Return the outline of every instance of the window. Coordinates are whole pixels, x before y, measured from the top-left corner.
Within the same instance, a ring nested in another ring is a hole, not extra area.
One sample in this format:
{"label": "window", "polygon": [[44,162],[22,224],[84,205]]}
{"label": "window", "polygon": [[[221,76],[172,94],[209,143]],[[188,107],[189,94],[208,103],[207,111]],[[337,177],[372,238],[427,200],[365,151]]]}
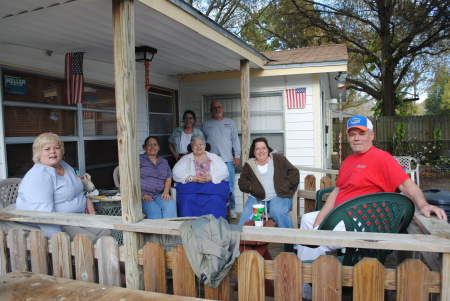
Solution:
{"label": "window", "polygon": [[[250,98],[250,130],[251,140],[261,136],[266,137],[271,147],[279,153],[284,153],[284,116],[282,96],[282,92],[265,92],[263,93],[251,93]],[[209,95],[204,97],[204,111],[205,113],[204,120],[211,118],[210,109],[210,102],[217,100],[221,101],[224,111],[224,116],[233,119],[238,129],[239,135],[241,135],[241,117],[240,94],[230,95]]]}
{"label": "window", "polygon": [[150,135],[155,136],[158,138],[160,146],[159,156],[165,157],[169,160],[171,155],[168,146],[168,140],[174,129],[176,121],[176,92],[152,87],[148,96],[149,131]]}
{"label": "window", "polygon": [[[2,93],[8,177],[23,177],[28,170],[33,166],[32,157],[32,144],[36,136],[44,132],[52,132],[58,134],[64,142],[65,148],[65,161],[73,167],[82,173],[86,171],[91,174],[93,180],[98,188],[114,187],[112,176],[113,170],[118,163],[117,138],[114,87],[95,84],[85,83],[83,104],[69,105],[65,103],[64,92],[64,82],[62,78],[52,77],[34,73],[4,69],[2,73]],[[108,173],[112,177],[104,177]]]}

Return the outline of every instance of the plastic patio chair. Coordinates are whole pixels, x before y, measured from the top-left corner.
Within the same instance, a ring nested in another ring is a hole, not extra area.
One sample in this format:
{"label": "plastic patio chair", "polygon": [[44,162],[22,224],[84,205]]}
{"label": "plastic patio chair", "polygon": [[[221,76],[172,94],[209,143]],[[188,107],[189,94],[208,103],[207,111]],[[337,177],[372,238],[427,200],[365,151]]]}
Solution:
{"label": "plastic patio chair", "polygon": [[115,187],[119,188],[120,190],[120,179],[119,170],[119,166],[118,166],[114,169],[113,174],[113,178]]}
{"label": "plastic patio chair", "polygon": [[[376,193],[365,195],[351,199],[336,207],[328,214],[319,226],[318,230],[333,230],[339,222],[344,221],[346,229],[346,231],[363,232],[394,233],[401,233],[408,227],[414,215],[415,207],[411,199],[404,195],[397,193]],[[346,248],[345,254],[339,258],[344,265],[353,266],[364,257],[372,257],[376,258],[383,264],[390,250],[367,249],[355,248]]]}
{"label": "plastic patio chair", "polygon": [[330,188],[325,188],[321,189],[316,192],[316,211],[320,211],[322,207],[322,202],[323,196],[327,193],[331,193],[334,189],[336,187],[328,187]]}
{"label": "plastic patio chair", "polygon": [[394,157],[401,166],[405,168],[405,172],[409,174],[410,174],[412,181],[416,183],[419,187],[420,185],[419,172],[419,164],[417,159],[413,157],[405,156],[394,156]]}
{"label": "plastic patio chair", "polygon": [[1,180],[0,183],[0,207],[6,208],[7,206],[15,203],[17,197],[19,185],[22,180],[21,178],[7,178],[9,179]]}

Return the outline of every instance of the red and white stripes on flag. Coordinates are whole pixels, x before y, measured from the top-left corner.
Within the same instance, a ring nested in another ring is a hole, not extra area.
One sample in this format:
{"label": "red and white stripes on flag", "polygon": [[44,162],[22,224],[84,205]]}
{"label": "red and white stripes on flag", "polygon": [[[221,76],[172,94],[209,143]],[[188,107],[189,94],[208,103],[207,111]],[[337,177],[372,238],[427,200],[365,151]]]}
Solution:
{"label": "red and white stripes on flag", "polygon": [[66,104],[71,105],[83,102],[84,94],[84,85],[83,66],[83,62],[84,52],[77,52],[75,53],[66,53],[65,58],[65,92]]}
{"label": "red and white stripes on flag", "polygon": [[294,89],[286,89],[285,94],[286,92],[286,97],[287,105],[288,109],[292,109],[305,108],[306,102],[306,88],[296,88]]}
{"label": "red and white stripes on flag", "polygon": [[95,105],[91,103],[84,103],[83,106],[83,119],[94,119],[94,116],[95,112],[85,110],[85,108],[95,108]]}

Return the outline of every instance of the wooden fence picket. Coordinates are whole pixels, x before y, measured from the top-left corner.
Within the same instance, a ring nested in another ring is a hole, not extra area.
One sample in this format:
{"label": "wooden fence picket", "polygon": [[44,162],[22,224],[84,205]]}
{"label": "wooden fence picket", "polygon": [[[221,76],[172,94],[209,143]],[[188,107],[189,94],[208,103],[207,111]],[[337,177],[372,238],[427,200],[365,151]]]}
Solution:
{"label": "wooden fence picket", "polygon": [[295,254],[291,253],[286,253],[282,252],[276,257],[274,261],[274,294],[275,292],[274,299],[277,300],[289,300],[296,301],[302,299],[302,265],[300,260]]}
{"label": "wooden fence picket", "polygon": [[240,301],[259,301],[265,300],[265,280],[264,260],[262,256],[256,251],[245,251],[239,256],[237,260],[238,266],[238,297]]}
{"label": "wooden fence picket", "polygon": [[373,258],[365,258],[356,264],[354,268],[353,285],[353,296],[354,300],[365,300],[369,301],[374,300],[383,300],[385,291],[385,269],[381,263],[377,259]]}
{"label": "wooden fence picket", "polygon": [[333,300],[338,301],[342,300],[342,264],[335,257],[331,256],[322,256],[315,260],[312,264],[312,295],[314,300],[320,301],[324,301]]}
{"label": "wooden fence picket", "polygon": [[26,239],[24,231],[20,229],[10,229],[8,233],[7,242],[9,249],[9,253],[11,264],[11,271],[23,270],[28,271],[29,269],[28,265],[27,254]]}
{"label": "wooden fence picket", "polygon": [[77,280],[88,282],[96,282],[95,269],[95,259],[94,248],[92,240],[88,236],[82,235],[77,235],[74,239],[74,256],[76,264],[75,267],[75,275]]}
{"label": "wooden fence picket", "polygon": [[[316,191],[316,179],[314,175],[307,175],[304,180],[304,190],[311,191]],[[304,213],[308,213],[316,210],[316,203],[315,199],[306,199],[305,197],[304,204]]]}
{"label": "wooden fence picket", "polygon": [[6,249],[7,251],[6,244],[6,236],[4,231],[0,231],[0,276],[6,275],[8,271],[8,265],[7,256]]}
{"label": "wooden fence picket", "polygon": [[102,284],[116,286],[121,286],[121,281],[119,259],[119,249],[117,240],[110,236],[106,236],[98,239],[96,244],[97,248],[98,261],[98,265],[99,283]]}
{"label": "wooden fence picket", "polygon": [[31,231],[28,236],[29,240],[30,247],[30,251],[31,271],[37,273],[48,275],[49,273],[49,260],[48,239],[42,231]]}
{"label": "wooden fence picket", "polygon": [[397,300],[399,301],[418,300],[416,301],[424,300],[428,300],[429,289],[428,291],[430,272],[428,268],[422,261],[418,260],[411,259],[407,259],[398,267],[397,272]]}
{"label": "wooden fence picket", "polygon": [[223,278],[220,285],[216,288],[211,288],[207,286],[205,286],[205,298],[208,299],[225,301],[229,301],[230,299],[230,284],[229,273],[227,276]]}
{"label": "wooden fence picket", "polygon": [[191,267],[184,250],[183,246],[178,246],[171,251],[172,255],[172,268],[173,282],[174,294],[177,295],[191,297],[197,297],[195,279],[195,274]]}
{"label": "wooden fence picket", "polygon": [[144,290],[149,291],[161,293],[167,293],[166,278],[166,267],[165,252],[163,247],[159,243],[153,242],[147,242],[143,248],[143,255],[144,263],[143,261],[144,284]]}
{"label": "wooden fence picket", "polygon": [[70,238],[68,234],[64,232],[60,232],[53,235],[51,239],[52,265],[53,263],[53,276],[59,277],[73,279],[72,259]]}

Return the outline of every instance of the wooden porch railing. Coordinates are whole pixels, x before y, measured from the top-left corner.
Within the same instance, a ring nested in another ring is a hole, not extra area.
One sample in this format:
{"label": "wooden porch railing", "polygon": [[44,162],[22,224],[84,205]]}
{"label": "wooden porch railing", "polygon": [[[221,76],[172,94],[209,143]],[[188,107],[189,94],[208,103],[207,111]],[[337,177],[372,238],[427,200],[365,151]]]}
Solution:
{"label": "wooden porch railing", "polygon": [[[248,251],[240,255],[229,275],[217,289],[205,288],[203,297],[211,299],[230,300],[230,277],[237,277],[239,288],[239,300],[264,300],[264,279],[274,280],[275,288],[275,300],[300,300],[302,282],[313,283],[313,300],[339,300],[344,287],[353,287],[354,300],[360,300],[364,297],[372,296],[374,300],[383,297],[384,289],[396,291],[398,300],[428,300],[429,293],[441,293],[441,300],[450,300],[448,284],[450,269],[450,240],[435,235],[418,235],[338,232],[291,229],[244,227],[241,236],[241,240],[256,240],[274,243],[301,243],[307,245],[329,244],[339,246],[358,247],[442,253],[442,267],[440,271],[430,271],[420,260],[407,260],[394,269],[386,269],[376,260],[366,259],[354,267],[343,266],[333,257],[323,257],[313,263],[301,263],[293,253],[282,253],[272,261],[265,260],[256,252]],[[14,229],[6,235],[0,231],[0,274],[15,270],[30,270],[37,273],[51,274],[62,277],[112,285],[120,286],[119,261],[124,261],[124,253],[112,237],[101,238],[94,246],[88,238],[79,236],[71,243],[66,233],[58,233],[51,240],[47,240],[40,231],[31,232],[27,237],[22,230]],[[139,263],[143,268],[144,289],[159,292],[166,292],[166,269],[172,269],[174,295],[197,296],[199,290],[182,246],[177,247],[169,253],[165,253],[162,247],[155,243],[147,243],[137,254]],[[0,219],[30,221],[45,223],[63,223],[74,225],[84,224],[110,226],[115,229],[140,233],[153,233],[173,235],[179,235],[178,229],[182,221],[144,220],[134,224],[123,224],[117,217],[7,210],[0,210]]]}
{"label": "wooden porch railing", "polygon": [[[302,282],[312,283],[314,300],[337,300],[341,298],[343,287],[353,287],[354,300],[376,300],[383,299],[385,289],[397,291],[397,300],[428,300],[429,293],[440,293],[442,288],[442,273],[430,271],[421,260],[406,260],[395,269],[386,269],[375,259],[365,259],[354,267],[342,266],[338,260],[331,256],[324,256],[312,263],[302,263],[293,253],[282,253],[273,260],[265,260],[255,251],[247,251],[239,256],[229,274],[217,289],[204,287],[204,296],[198,296],[198,285],[182,246],[177,247],[167,254],[159,243],[148,242],[139,252],[139,264],[143,266],[145,290],[163,293],[167,293],[166,279],[167,269],[172,269],[173,294],[192,297],[204,297],[208,299],[230,300],[230,276],[236,276],[239,287],[239,300],[265,300],[265,279],[274,280],[275,300],[301,300],[301,292]],[[107,285],[120,286],[120,270],[119,266],[120,254],[117,242],[111,237],[103,237],[94,245],[90,239],[80,235],[71,243],[68,236],[63,233],[57,233],[49,242],[40,231],[32,231],[27,238],[22,230],[12,229],[6,236],[0,231],[0,264],[4,275],[7,267],[11,271],[22,270],[91,282],[96,282]]]}

